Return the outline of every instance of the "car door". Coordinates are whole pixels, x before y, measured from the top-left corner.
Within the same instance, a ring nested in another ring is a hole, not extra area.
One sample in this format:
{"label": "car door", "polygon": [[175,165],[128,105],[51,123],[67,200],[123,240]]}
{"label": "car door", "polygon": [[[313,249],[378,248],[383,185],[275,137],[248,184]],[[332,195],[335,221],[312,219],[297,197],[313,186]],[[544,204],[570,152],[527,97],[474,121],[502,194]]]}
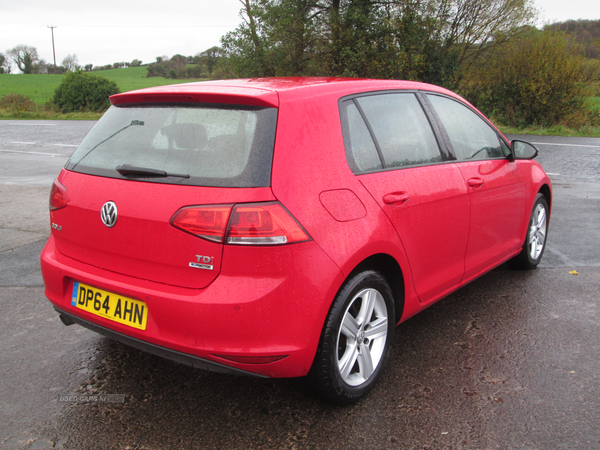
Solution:
{"label": "car door", "polygon": [[464,256],[468,238],[469,216],[468,191],[462,175],[458,167],[443,157],[431,126],[416,95],[410,92],[365,95],[344,100],[341,105],[345,144],[348,162],[360,181],[380,206],[394,226],[403,244],[411,269],[414,285],[421,301],[426,302],[456,287],[462,280],[464,272]]}
{"label": "car door", "polygon": [[441,121],[469,192],[471,213],[469,238],[465,258],[465,280],[471,279],[510,256],[522,245],[523,237],[521,233],[526,215],[526,201],[527,185],[515,162],[511,162],[507,157],[510,153],[508,146],[493,128],[473,110],[457,100],[434,94],[427,94],[427,97]]}

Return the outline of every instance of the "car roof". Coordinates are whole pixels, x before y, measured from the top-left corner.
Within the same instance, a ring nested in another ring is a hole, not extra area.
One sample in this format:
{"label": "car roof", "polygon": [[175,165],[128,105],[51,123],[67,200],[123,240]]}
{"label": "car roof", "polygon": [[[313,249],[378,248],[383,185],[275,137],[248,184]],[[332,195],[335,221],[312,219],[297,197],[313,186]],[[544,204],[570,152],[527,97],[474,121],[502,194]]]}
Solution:
{"label": "car roof", "polygon": [[153,87],[114,95],[109,98],[113,105],[130,103],[183,102],[198,103],[229,103],[256,106],[278,107],[283,98],[287,101],[324,95],[335,95],[339,97],[356,93],[386,90],[425,90],[441,93],[459,98],[456,94],[446,89],[433,85],[414,81],[321,77],[279,77],[277,78],[253,78],[220,80],[188,83]]}

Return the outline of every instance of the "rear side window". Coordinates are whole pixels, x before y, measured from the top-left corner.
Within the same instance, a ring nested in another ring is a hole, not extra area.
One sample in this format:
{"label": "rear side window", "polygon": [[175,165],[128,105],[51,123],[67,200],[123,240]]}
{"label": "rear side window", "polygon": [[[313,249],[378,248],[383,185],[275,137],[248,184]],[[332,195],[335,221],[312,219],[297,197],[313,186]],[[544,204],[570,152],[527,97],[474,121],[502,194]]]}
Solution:
{"label": "rear side window", "polygon": [[353,171],[360,172],[442,162],[442,157],[435,136],[427,118],[414,93],[390,93],[358,97],[344,101],[342,105],[342,122],[347,158]]}
{"label": "rear side window", "polygon": [[446,131],[455,154],[458,160],[476,160],[505,157],[511,152],[506,145],[503,145],[495,130],[477,114],[462,104],[454,100],[437,95],[427,95],[430,101],[441,120]]}
{"label": "rear side window", "polygon": [[[89,133],[66,165],[66,169],[82,173],[115,178],[134,178],[141,181],[202,186],[237,187],[264,187],[270,185],[271,171],[277,116],[276,108],[233,107],[226,105],[183,106],[177,105],[138,105],[134,106],[112,106]],[[116,169],[122,166],[139,169],[149,169],[150,174],[140,171],[132,171],[124,175]]]}
{"label": "rear side window", "polygon": [[382,161],[380,157],[371,134],[357,106],[353,101],[348,102],[346,111],[347,115],[347,146],[350,151],[349,155],[358,171],[371,171],[383,168]]}

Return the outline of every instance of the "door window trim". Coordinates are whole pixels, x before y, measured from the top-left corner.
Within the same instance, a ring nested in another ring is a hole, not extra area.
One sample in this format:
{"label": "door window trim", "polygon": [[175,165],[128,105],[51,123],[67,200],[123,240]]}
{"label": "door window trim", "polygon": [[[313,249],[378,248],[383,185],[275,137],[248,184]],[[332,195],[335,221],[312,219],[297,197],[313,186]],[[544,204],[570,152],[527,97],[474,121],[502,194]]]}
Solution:
{"label": "door window trim", "polygon": [[[338,106],[343,137],[343,141],[346,159],[349,166],[353,173],[357,175],[362,174],[375,173],[396,170],[402,170],[416,167],[431,166],[456,162],[456,157],[451,147],[445,130],[439,123],[439,117],[432,112],[433,107],[422,94],[423,92],[434,93],[430,91],[396,89],[363,92],[342,97],[338,101]],[[413,94],[416,98],[430,126],[442,159],[440,162],[433,162],[403,166],[391,166],[386,167],[384,158],[379,144],[369,121],[359,103],[354,100],[363,97],[370,97],[391,94]],[[370,170],[360,170],[355,164],[347,146],[347,140],[349,136],[347,109],[345,105],[349,100],[355,105],[369,132],[371,138],[375,146],[381,164],[381,168]]]}
{"label": "door window trim", "polygon": [[433,95],[445,98],[453,101],[465,107],[481,119],[496,135],[499,141],[500,146],[506,145],[509,150],[511,147],[507,140],[504,137],[493,125],[493,124],[477,110],[468,104],[453,97],[441,93],[430,91],[419,91],[417,95],[418,97],[422,97],[423,102],[428,105],[429,111],[433,118],[440,128],[440,133],[449,152],[457,163],[462,162],[508,159],[508,156],[495,157],[491,157],[483,159],[474,160],[464,159],[458,159],[457,155],[453,147],[445,127],[437,112],[428,98],[429,95]]}

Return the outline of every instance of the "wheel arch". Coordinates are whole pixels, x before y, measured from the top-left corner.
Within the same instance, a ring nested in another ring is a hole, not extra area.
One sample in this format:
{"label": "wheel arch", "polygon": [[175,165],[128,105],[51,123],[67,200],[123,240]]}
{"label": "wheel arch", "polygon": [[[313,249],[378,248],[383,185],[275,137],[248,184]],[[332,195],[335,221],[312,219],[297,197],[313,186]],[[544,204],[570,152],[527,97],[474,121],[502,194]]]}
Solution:
{"label": "wheel arch", "polygon": [[380,273],[386,280],[390,286],[393,295],[395,314],[395,325],[399,322],[404,309],[405,297],[405,282],[401,267],[394,257],[388,254],[380,253],[370,256],[357,265],[346,278],[342,286],[350,279],[358,273],[367,270],[374,270]]}
{"label": "wheel arch", "polygon": [[543,194],[546,199],[547,200],[550,211],[551,211],[552,207],[552,193],[550,188],[547,184],[543,184],[540,188],[538,192],[539,193]]}

